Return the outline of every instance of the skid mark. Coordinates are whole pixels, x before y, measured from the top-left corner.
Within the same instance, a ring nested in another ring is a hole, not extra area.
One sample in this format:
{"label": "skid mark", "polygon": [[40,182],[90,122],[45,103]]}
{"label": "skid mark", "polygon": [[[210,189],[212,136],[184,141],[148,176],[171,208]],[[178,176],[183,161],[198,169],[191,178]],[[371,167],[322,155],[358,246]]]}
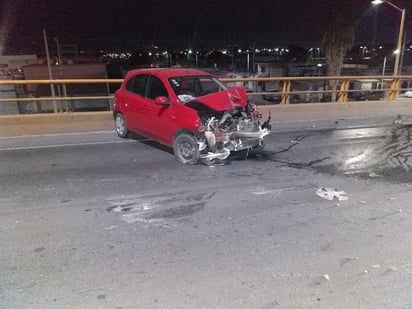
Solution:
{"label": "skid mark", "polygon": [[216,191],[208,192],[185,192],[178,192],[165,194],[140,196],[139,195],[131,196],[123,196],[113,197],[108,200],[111,206],[106,209],[107,212],[119,215],[122,220],[128,223],[136,223],[140,222],[147,223],[161,223],[165,221],[176,220],[186,218],[204,209],[216,193]]}

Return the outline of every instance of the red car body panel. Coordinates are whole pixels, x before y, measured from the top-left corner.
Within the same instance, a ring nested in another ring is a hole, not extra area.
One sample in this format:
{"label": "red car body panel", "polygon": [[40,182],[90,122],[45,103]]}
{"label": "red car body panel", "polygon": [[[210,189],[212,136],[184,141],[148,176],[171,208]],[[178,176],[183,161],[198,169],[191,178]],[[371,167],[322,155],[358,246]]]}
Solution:
{"label": "red car body panel", "polygon": [[[129,129],[132,131],[172,147],[176,132],[182,129],[192,131],[197,130],[202,123],[196,111],[180,102],[170,85],[168,79],[172,77],[187,76],[212,76],[205,72],[192,69],[139,69],[128,72],[121,86],[115,93],[115,98],[114,113],[121,112],[124,116]],[[167,91],[169,96],[170,105],[159,105],[155,104],[154,100],[132,93],[125,88],[130,79],[141,74],[146,74],[157,77],[161,80]],[[233,109],[235,105],[245,105],[247,101],[246,90],[237,88],[225,90],[198,98],[198,101],[218,111]]]}
{"label": "red car body panel", "polygon": [[173,147],[174,154],[177,160],[186,164],[196,164],[199,160],[209,165],[226,159],[231,153],[247,150],[246,154],[264,146],[263,137],[270,133],[270,118],[260,125],[261,114],[256,105],[248,101],[247,93],[244,87],[227,88],[224,84],[207,72],[190,69],[141,69],[130,71],[126,76],[120,88],[116,91],[113,112],[118,137],[126,138],[130,132],[137,133],[161,143]]}
{"label": "red car body panel", "polygon": [[234,109],[237,106],[245,106],[247,102],[247,93],[245,87],[233,87],[235,88],[230,88],[226,91],[222,91],[198,98],[196,100],[204,104],[217,111],[221,111]]}

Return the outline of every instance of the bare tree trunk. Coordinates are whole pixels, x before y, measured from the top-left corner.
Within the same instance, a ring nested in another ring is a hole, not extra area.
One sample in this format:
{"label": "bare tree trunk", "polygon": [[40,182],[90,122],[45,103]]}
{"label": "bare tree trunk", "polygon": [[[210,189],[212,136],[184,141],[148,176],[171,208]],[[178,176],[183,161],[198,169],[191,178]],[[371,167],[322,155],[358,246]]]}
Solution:
{"label": "bare tree trunk", "polygon": [[[338,52],[330,50],[327,54],[326,52],[327,71],[327,75],[330,76],[340,76],[341,74],[344,56],[342,52]],[[337,98],[337,94],[338,80],[329,80],[329,89],[333,91],[330,95],[331,99],[332,102],[336,102]]]}

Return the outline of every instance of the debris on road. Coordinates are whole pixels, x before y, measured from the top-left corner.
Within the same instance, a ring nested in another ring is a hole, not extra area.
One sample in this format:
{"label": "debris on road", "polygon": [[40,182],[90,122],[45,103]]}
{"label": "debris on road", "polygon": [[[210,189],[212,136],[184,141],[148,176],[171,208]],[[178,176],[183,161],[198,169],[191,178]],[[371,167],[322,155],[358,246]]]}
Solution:
{"label": "debris on road", "polygon": [[382,178],[383,176],[379,174],[373,172],[369,174],[369,177],[374,178]]}
{"label": "debris on road", "polygon": [[316,192],[317,195],[322,198],[330,201],[334,199],[335,197],[340,201],[348,200],[348,197],[344,196],[346,193],[343,191],[333,188],[323,188],[325,187],[318,189]]}

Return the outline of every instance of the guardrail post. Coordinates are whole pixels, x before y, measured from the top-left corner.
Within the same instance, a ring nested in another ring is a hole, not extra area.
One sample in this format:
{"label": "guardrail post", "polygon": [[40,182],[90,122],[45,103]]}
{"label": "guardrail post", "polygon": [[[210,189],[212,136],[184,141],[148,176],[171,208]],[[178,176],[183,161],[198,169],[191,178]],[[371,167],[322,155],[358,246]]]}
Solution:
{"label": "guardrail post", "polygon": [[291,81],[289,80],[285,80],[283,81],[282,94],[282,99],[280,104],[289,104],[290,102],[290,97],[291,85]]}
{"label": "guardrail post", "polygon": [[400,79],[398,78],[394,78],[391,84],[389,96],[389,100],[396,100],[397,98],[398,93],[399,89]]}
{"label": "guardrail post", "polygon": [[349,85],[349,81],[348,79],[344,79],[341,84],[339,93],[338,100],[339,103],[343,103],[347,101],[348,95]]}

